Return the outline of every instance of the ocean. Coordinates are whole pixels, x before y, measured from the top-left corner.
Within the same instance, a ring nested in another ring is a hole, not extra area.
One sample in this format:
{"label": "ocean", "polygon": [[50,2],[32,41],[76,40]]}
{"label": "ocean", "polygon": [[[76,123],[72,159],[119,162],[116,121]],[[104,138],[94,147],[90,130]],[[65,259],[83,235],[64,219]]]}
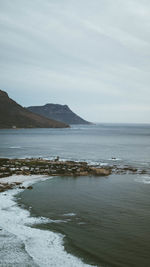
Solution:
{"label": "ocean", "polygon": [[123,174],[113,174],[107,177],[41,177],[36,181],[24,182],[33,185],[33,190],[11,190],[0,194],[0,266],[59,266],[70,267],[85,266],[118,267],[150,267],[150,211],[149,207],[150,203],[150,125],[132,124],[94,124],[92,125],[79,125],[73,126],[69,129],[24,129],[0,130],[0,157],[18,158],[37,157],[52,159],[58,156],[63,160],[86,161],[91,164],[104,166],[131,167],[137,168],[137,172],[133,174],[127,172]]}

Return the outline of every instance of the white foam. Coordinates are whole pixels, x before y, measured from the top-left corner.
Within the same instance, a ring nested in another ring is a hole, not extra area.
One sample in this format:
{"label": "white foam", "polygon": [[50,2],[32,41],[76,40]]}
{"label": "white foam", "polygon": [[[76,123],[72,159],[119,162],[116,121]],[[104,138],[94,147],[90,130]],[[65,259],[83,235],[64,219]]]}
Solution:
{"label": "white foam", "polygon": [[4,230],[3,229],[0,233],[0,265],[1,267],[20,266],[37,266],[34,262],[32,258],[28,254],[25,250],[24,247],[24,243],[20,240],[14,235]]}
{"label": "white foam", "polygon": [[108,163],[100,163],[100,166],[108,166]]}
{"label": "white foam", "polygon": [[12,149],[21,149],[23,147],[19,146],[12,146],[8,148]]}
{"label": "white foam", "polygon": [[146,175],[144,176],[140,176],[135,179],[136,182],[138,182],[146,184],[150,184],[150,176]]}
{"label": "white foam", "polygon": [[[63,242],[63,236],[46,230],[42,230],[30,227],[36,223],[46,223],[52,221],[41,216],[40,218],[31,217],[29,211],[23,209],[16,204],[15,200],[15,196],[19,191],[18,189],[14,189],[0,194],[0,227],[3,231],[0,231],[0,260],[0,266],[11,266],[12,262],[16,266],[33,266],[36,264],[42,267],[47,267],[52,266],[58,267],[62,266],[69,267],[91,266],[87,264],[84,264],[81,260],[76,257],[72,255],[67,253],[64,249]],[[22,185],[26,186],[33,183],[37,181],[37,178],[31,181],[25,180],[27,181]],[[7,254],[7,257],[4,256]]]}
{"label": "white foam", "polygon": [[13,175],[11,176],[5,177],[0,179],[0,183],[10,183],[19,182],[23,183],[21,182],[26,182],[26,186],[29,182],[29,184],[34,184],[32,183],[37,182],[37,180],[41,180],[41,179],[43,180],[48,179],[47,176],[35,175],[31,175],[27,176],[23,175]]}
{"label": "white foam", "polygon": [[108,160],[113,161],[121,161],[123,159],[119,158],[111,157],[113,158],[109,158]]}
{"label": "white foam", "polygon": [[67,214],[63,214],[63,216],[68,216],[66,217],[70,216],[68,217],[76,216],[76,214],[74,213],[65,213]]}
{"label": "white foam", "polygon": [[101,163],[93,161],[89,160],[87,160],[87,163],[94,166],[97,166]]}

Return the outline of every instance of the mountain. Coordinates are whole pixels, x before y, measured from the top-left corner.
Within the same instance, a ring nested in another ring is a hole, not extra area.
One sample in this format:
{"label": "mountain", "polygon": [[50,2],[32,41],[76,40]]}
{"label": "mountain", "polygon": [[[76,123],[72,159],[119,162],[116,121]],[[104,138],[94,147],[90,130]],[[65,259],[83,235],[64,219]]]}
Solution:
{"label": "mountain", "polygon": [[47,104],[43,106],[31,106],[27,108],[28,110],[46,117],[48,118],[52,118],[59,121],[69,124],[89,124],[91,123],[83,119],[73,112],[67,105],[53,104]]}
{"label": "mountain", "polygon": [[49,128],[65,128],[70,126],[66,124],[52,119],[48,119],[42,116],[35,114],[18,104],[10,98],[9,97],[7,93],[1,90],[0,91],[0,128]]}

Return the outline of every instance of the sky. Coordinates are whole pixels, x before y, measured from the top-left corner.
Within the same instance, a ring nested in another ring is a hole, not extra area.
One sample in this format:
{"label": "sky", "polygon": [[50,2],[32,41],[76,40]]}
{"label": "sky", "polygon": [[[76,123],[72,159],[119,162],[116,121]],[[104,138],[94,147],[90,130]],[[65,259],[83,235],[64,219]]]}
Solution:
{"label": "sky", "polygon": [[76,113],[86,119],[94,122],[127,123],[150,123],[150,4],[150,0],[54,0],[0,0],[0,89],[8,92],[9,96],[19,103],[24,106],[39,105],[43,105],[47,103],[52,103],[67,104]]}

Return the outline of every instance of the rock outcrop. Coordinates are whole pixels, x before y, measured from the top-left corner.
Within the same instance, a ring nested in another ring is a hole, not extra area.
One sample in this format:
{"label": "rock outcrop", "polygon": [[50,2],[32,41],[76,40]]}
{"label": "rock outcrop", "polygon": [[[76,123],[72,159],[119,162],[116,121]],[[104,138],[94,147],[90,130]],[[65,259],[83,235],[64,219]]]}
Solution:
{"label": "rock outcrop", "polygon": [[70,127],[67,124],[50,119],[44,117],[33,113],[20,105],[11,99],[5,91],[0,90],[0,128],[49,128],[61,128]]}
{"label": "rock outcrop", "polygon": [[[129,166],[124,166],[120,167],[114,166],[110,166],[102,167],[99,165],[96,166],[90,165],[86,162],[66,161],[60,161],[57,156],[56,160],[47,160],[40,158],[13,159],[4,158],[0,158],[0,193],[10,189],[17,187],[21,189],[25,189],[21,182],[16,181],[11,183],[11,178],[9,183],[6,182],[8,177],[12,176],[12,181],[13,181],[13,175],[24,175],[28,176],[33,175],[41,175],[44,177],[45,175],[52,176],[75,176],[73,177],[87,176],[106,177],[112,174],[143,174],[148,173],[143,169],[137,169],[133,167]],[[27,189],[31,190],[33,186],[28,186]]]}
{"label": "rock outcrop", "polygon": [[98,167],[94,167],[90,165],[85,162],[65,161],[54,160],[36,159],[14,159],[0,158],[0,178],[1,178],[13,175],[40,175],[61,176],[89,176],[87,175],[94,176],[106,176],[110,175],[112,170],[108,167],[104,168]]}

